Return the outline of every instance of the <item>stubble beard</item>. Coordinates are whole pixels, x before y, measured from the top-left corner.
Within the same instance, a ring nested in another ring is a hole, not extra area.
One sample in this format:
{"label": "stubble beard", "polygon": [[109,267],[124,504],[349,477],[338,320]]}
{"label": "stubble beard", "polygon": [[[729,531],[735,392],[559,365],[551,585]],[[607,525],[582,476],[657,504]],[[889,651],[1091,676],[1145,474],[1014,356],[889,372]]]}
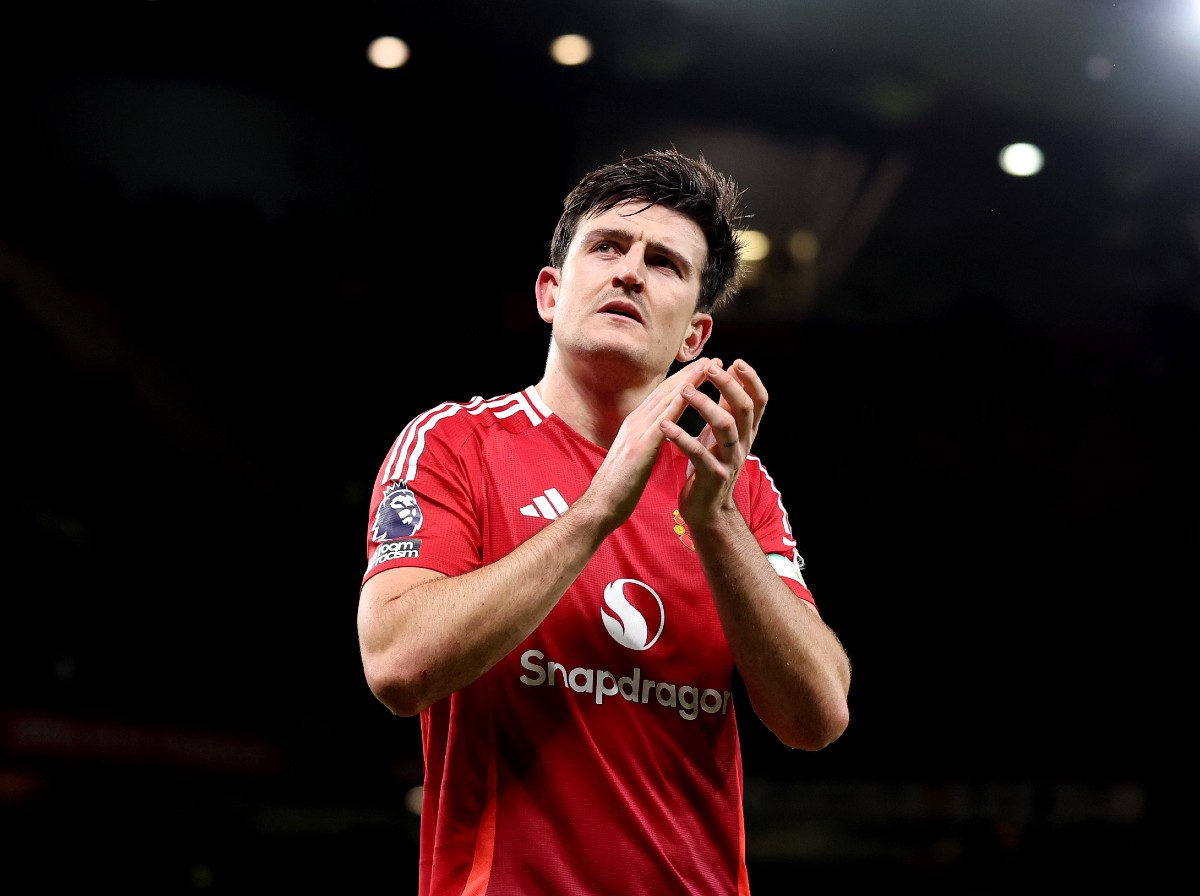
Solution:
{"label": "stubble beard", "polygon": [[663,375],[670,365],[656,364],[649,349],[646,345],[633,345],[627,340],[614,336],[605,337],[589,334],[582,334],[569,347],[569,355],[583,365],[589,378],[608,383],[614,386],[639,384]]}

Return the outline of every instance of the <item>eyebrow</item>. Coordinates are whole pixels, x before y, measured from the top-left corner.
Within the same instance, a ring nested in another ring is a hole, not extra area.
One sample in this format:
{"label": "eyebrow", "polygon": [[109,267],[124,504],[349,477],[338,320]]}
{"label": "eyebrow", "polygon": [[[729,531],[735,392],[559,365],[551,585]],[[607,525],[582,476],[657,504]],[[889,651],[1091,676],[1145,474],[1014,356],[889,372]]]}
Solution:
{"label": "eyebrow", "polygon": [[[632,231],[624,228],[606,227],[590,229],[583,233],[583,243],[590,243],[597,240],[610,239],[630,243],[636,240]],[[690,273],[694,268],[693,264],[680,252],[663,243],[651,240],[648,244],[648,248],[675,261],[684,271]]]}

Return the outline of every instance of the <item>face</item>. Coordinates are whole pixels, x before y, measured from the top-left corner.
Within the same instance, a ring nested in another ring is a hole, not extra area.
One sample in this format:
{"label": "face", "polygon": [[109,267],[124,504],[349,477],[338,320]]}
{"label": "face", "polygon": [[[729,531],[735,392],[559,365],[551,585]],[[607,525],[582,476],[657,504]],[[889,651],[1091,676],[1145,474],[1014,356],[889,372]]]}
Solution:
{"label": "face", "polygon": [[588,357],[594,361],[624,360],[655,376],[665,373],[673,360],[688,361],[698,356],[711,331],[711,316],[696,310],[707,247],[702,230],[688,217],[670,208],[634,201],[581,221],[562,269],[542,268],[537,285],[539,314],[552,325],[554,340],[559,349]]}

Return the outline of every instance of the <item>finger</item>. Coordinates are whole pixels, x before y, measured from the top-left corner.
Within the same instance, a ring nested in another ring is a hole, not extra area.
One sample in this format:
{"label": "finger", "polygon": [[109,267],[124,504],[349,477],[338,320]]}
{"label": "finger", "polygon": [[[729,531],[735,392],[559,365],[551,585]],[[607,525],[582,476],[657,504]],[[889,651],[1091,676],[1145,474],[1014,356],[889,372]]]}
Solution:
{"label": "finger", "polygon": [[769,397],[765,385],[758,374],[752,366],[742,359],[738,359],[730,366],[730,372],[739,382],[753,403],[754,411],[754,426],[756,430],[761,422]]}
{"label": "finger", "polygon": [[[767,391],[756,371],[745,360],[737,359],[728,369],[729,380],[721,380],[715,376],[711,378],[722,392],[722,400],[726,402],[729,410],[737,415],[739,432],[743,438],[748,453],[755,439],[765,412],[767,397]],[[737,383],[736,389],[730,384]]]}
{"label": "finger", "polygon": [[658,389],[662,391],[669,392],[676,390],[686,383],[696,386],[703,382],[707,374],[710,363],[710,359],[703,357],[690,362],[665,379]]}
{"label": "finger", "polygon": [[725,403],[724,399],[719,403],[695,387],[685,386],[681,393],[691,407],[695,409],[705,421],[705,426],[697,441],[705,448],[720,449],[721,455],[726,456],[738,446],[740,440],[737,420]]}
{"label": "finger", "polygon": [[674,421],[662,420],[660,425],[664,438],[674,443],[688,459],[688,467],[685,475],[689,479],[698,468],[703,468],[707,473],[718,474],[722,473],[722,464],[703,442],[700,438],[691,435]]}
{"label": "finger", "polygon": [[659,384],[627,418],[632,423],[641,418],[644,426],[655,427],[660,419],[676,419],[683,413],[687,403],[680,397],[680,391],[684,385],[696,383],[702,381],[705,374],[705,359],[697,359],[665,379]]}
{"label": "finger", "polygon": [[[738,378],[726,370],[715,370],[710,367],[708,378],[716,387],[720,394],[719,407],[730,415],[733,430],[732,437],[724,439],[724,447],[730,449],[734,446],[729,442],[742,441],[746,445],[747,451],[755,433],[755,403]],[[718,422],[717,418],[706,417],[716,430],[725,421]]]}
{"label": "finger", "polygon": [[688,399],[682,395],[685,389],[697,390],[707,377],[710,361],[706,358],[699,358],[689,363],[664,380],[643,402],[634,414],[650,414],[646,418],[648,425],[655,425],[666,418],[677,422],[688,406]]}

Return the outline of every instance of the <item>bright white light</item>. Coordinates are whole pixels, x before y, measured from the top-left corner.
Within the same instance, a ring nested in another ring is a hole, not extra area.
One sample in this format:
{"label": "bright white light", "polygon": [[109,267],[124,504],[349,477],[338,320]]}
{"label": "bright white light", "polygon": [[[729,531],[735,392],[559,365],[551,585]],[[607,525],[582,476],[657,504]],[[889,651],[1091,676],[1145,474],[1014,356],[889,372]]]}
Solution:
{"label": "bright white light", "polygon": [[747,262],[753,262],[763,260],[770,252],[770,240],[763,232],[755,230],[740,230],[739,237],[742,248],[742,261]]}
{"label": "bright white light", "polygon": [[584,36],[577,34],[564,34],[555,39],[552,43],[550,49],[551,58],[560,65],[569,66],[579,65],[588,61],[592,55],[592,47],[590,41]]}
{"label": "bright white light", "polygon": [[1041,171],[1043,166],[1043,154],[1037,146],[1027,143],[1014,143],[1003,148],[1000,153],[998,161],[1002,170],[1011,175],[1021,177],[1034,175]]}
{"label": "bright white light", "polygon": [[369,60],[377,67],[387,69],[395,69],[403,66],[408,61],[410,54],[409,48],[406,42],[394,36],[381,36],[370,43],[367,54]]}
{"label": "bright white light", "polygon": [[410,813],[417,816],[421,815],[423,796],[423,788],[420,784],[409,789],[406,793],[404,802],[407,809]]}

